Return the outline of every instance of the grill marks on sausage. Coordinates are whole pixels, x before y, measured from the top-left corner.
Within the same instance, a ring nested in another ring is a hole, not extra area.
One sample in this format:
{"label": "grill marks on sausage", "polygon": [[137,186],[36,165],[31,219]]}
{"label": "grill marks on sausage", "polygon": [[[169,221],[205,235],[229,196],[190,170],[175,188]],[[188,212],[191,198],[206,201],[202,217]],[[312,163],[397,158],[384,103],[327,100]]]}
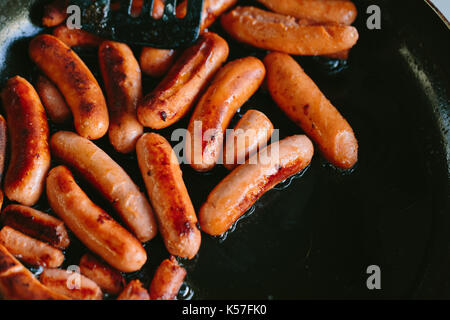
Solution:
{"label": "grill marks on sausage", "polygon": [[171,220],[178,235],[189,235],[194,230],[195,226],[188,221],[186,221],[186,212],[184,206],[181,205],[183,202],[181,194],[177,190],[178,188],[175,183],[176,178],[172,169],[171,171],[171,159],[169,154],[163,149],[163,143],[153,144],[152,150],[154,150],[153,155],[157,162],[154,166],[160,168],[159,170],[153,170],[156,179],[160,181],[164,181],[164,188],[170,190],[172,197],[170,209],[170,222]]}
{"label": "grill marks on sausage", "polygon": [[49,130],[46,116],[44,108],[37,93],[29,82],[18,76],[9,79],[2,93],[2,99],[8,123],[8,130],[11,143],[11,153],[10,164],[6,175],[4,188],[6,196],[11,199],[27,205],[33,205],[38,199],[41,193],[43,185],[43,180],[50,164],[50,154],[48,142]]}
{"label": "grill marks on sausage", "polygon": [[64,248],[68,246],[70,241],[65,228],[63,222],[56,218],[31,208],[24,206],[12,204],[6,207],[1,214],[1,220],[3,224],[11,227],[23,233],[40,240],[47,242],[56,247],[60,248]]}
{"label": "grill marks on sausage", "polygon": [[118,116],[121,114],[120,110],[124,108],[128,105],[128,98],[125,93],[123,89],[123,84],[127,77],[125,69],[121,67],[124,62],[124,58],[115,50],[108,45],[106,45],[101,47],[100,55],[104,58],[104,62],[107,67],[105,69],[108,74],[108,83],[111,88],[110,92],[115,96],[113,97],[109,97],[108,101],[111,118]]}

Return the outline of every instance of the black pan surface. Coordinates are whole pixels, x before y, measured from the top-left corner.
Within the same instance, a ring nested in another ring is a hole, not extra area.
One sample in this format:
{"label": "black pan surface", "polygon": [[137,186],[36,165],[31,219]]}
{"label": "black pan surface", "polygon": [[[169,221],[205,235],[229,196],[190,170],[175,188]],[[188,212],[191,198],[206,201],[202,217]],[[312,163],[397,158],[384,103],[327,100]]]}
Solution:
{"label": "black pan surface", "polygon": [[[300,64],[351,124],[359,141],[359,162],[352,172],[343,173],[330,166],[317,153],[308,169],[264,195],[226,237],[212,238],[203,233],[201,250],[193,261],[180,261],[189,270],[186,282],[180,293],[180,299],[224,299],[397,298],[450,298],[450,239],[449,172],[450,154],[449,144],[450,80],[450,32],[426,3],[420,0],[408,1],[408,7],[398,1],[377,0],[359,0],[357,26],[361,37],[347,63],[322,58],[298,57]],[[27,47],[30,37],[44,30],[38,27],[42,1],[22,0],[2,0],[0,4],[0,81],[2,86],[7,78],[19,74],[33,82],[38,72],[27,56]],[[280,138],[303,132],[288,120],[273,102],[265,89],[261,88],[241,109],[233,123],[249,108],[256,108],[266,113],[280,131]],[[207,174],[196,173],[189,166],[183,165],[184,178],[197,211],[211,189],[228,173],[222,166]],[[145,246],[149,254],[149,261],[142,271],[127,277],[142,279],[147,286],[156,267],[168,255],[159,236]],[[139,185],[143,187],[135,157],[116,155],[106,138],[96,142],[124,167]],[[266,53],[237,43],[230,39],[216,23],[211,29],[226,37],[230,45],[230,60],[248,55],[263,57]],[[368,30],[366,26],[366,8],[373,3],[379,5],[382,13],[382,30]],[[381,269],[381,290],[368,290],[366,268],[377,264]],[[75,238],[67,251],[65,266],[77,263],[85,248]],[[99,79],[95,51],[78,51]],[[110,209],[97,193],[80,181],[92,199],[105,208]],[[161,132],[169,139],[173,129],[188,126],[186,119]],[[144,88],[147,93],[158,82],[145,77]],[[51,212],[43,198],[36,207]],[[52,132],[62,129],[69,130],[74,128],[52,126]],[[249,0],[239,4],[255,4]]]}

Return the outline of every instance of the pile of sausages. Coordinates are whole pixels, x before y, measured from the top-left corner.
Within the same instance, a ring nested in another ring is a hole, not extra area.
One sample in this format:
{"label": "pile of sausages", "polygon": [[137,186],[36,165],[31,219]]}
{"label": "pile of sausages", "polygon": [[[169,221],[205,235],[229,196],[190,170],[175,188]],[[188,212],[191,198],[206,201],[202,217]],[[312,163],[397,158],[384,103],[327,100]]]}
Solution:
{"label": "pile of sausages", "polygon": [[[222,235],[267,191],[280,182],[306,168],[314,155],[313,142],[327,160],[338,168],[351,169],[357,161],[358,143],[349,124],[290,55],[319,55],[345,58],[359,37],[356,29],[350,25],[356,17],[356,8],[349,0],[257,0],[271,11],[251,7],[234,7],[238,0],[205,0],[202,17],[202,34],[194,45],[183,50],[142,49],[139,62],[127,44],[107,41],[81,30],[69,30],[64,24],[67,0],[56,0],[45,7],[42,24],[53,28],[53,34],[38,35],[29,43],[29,56],[41,72],[34,86],[18,75],[8,80],[1,96],[6,120],[0,115],[0,174],[3,173],[7,139],[11,150],[3,187],[4,194],[11,202],[0,214],[0,295],[5,299],[102,299],[105,292],[126,300],[175,299],[187,272],[178,263],[174,256],[191,259],[196,256],[201,244],[201,230],[210,235]],[[169,142],[155,131],[173,125],[192,111],[187,129],[191,139],[186,140],[185,157],[195,171],[208,172],[218,164],[220,155],[226,155],[225,167],[231,171],[208,195],[197,216],[183,180],[179,162]],[[260,111],[250,110],[239,120],[232,135],[225,136],[225,132],[238,109],[258,90],[264,80],[274,101],[306,134],[287,137],[264,148],[274,129],[270,119]],[[126,284],[122,274],[140,270],[147,261],[147,254],[142,244],[154,238],[158,229],[171,256],[159,265],[148,291],[138,279]],[[124,169],[92,141],[107,134],[114,149],[120,153],[135,153],[148,195],[143,194]],[[228,62],[229,48],[223,37],[206,30],[220,16],[223,29],[237,41],[269,51],[263,62],[254,57],[244,57]],[[79,262],[80,272],[77,285],[69,286],[74,272],[58,268],[64,263],[64,250],[69,249],[70,239],[67,228],[89,249]],[[106,98],[95,77],[80,57],[70,48],[76,46],[98,47],[98,57]],[[120,223],[92,201],[78,184],[75,177],[83,179],[107,200],[120,218]],[[163,78],[154,90],[143,97],[141,71],[150,76]],[[76,132],[60,131],[49,137],[49,120],[61,124],[73,122]],[[43,196],[44,190],[50,207],[57,217],[31,208]],[[22,263],[43,268],[38,280]],[[155,1],[153,17],[162,16],[163,1]],[[138,15],[143,1],[133,1],[132,14]],[[186,0],[178,5],[177,16],[186,15]],[[250,130],[245,143],[231,143]],[[51,159],[56,159],[61,165],[51,168]],[[151,128],[152,132],[144,133],[144,127]]]}

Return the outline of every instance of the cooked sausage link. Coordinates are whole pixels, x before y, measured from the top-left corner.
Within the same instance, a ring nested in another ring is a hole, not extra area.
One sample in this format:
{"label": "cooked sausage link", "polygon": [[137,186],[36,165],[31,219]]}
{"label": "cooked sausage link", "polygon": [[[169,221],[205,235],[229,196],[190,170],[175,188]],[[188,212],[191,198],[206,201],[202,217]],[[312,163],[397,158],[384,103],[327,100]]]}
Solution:
{"label": "cooked sausage link", "polygon": [[330,54],[349,49],[355,45],[358,39],[358,33],[355,27],[343,25],[322,25],[306,20],[301,20],[280,14],[270,12],[253,7],[238,7],[221,17],[221,23],[226,32],[238,41],[263,49],[283,52],[296,55],[323,55]]}
{"label": "cooked sausage link", "polygon": [[313,146],[311,141],[304,135],[295,135],[273,143],[250,158],[246,163],[239,166],[224,178],[213,190],[208,196],[206,201],[202,206],[199,212],[199,220],[202,231],[212,235],[220,235],[227,231],[233,223],[237,221],[263,194],[272,188],[277,184],[305,168],[310,162],[313,155]]}
{"label": "cooked sausage link", "polygon": [[122,168],[106,153],[90,141],[72,132],[61,131],[54,134],[51,139],[51,150],[54,156],[73,168],[95,187],[111,204],[118,213],[127,226],[137,237],[141,242],[145,242],[153,238],[157,232],[157,226],[153,211],[148,201],[145,196]]}
{"label": "cooked sausage link", "polygon": [[156,214],[159,224],[160,231],[167,249],[172,254],[181,257],[193,258],[199,250],[201,239],[200,232],[196,226],[197,218],[190,198],[182,177],[182,172],[179,165],[178,160],[168,141],[163,137],[155,133],[145,133],[138,141],[136,149],[139,166],[146,186],[149,197]]}
{"label": "cooked sausage link", "polygon": [[138,240],[131,235],[128,231],[119,224],[108,214],[92,202],[76,183],[70,171],[64,165],[51,169],[47,179],[47,195],[50,206],[65,223],[70,230],[92,251],[101,257],[112,266],[121,271],[126,272],[133,272],[139,270],[147,260],[147,256],[146,252]]}
{"label": "cooked sausage link", "polygon": [[282,14],[299,18],[312,20],[317,22],[342,24],[349,25],[353,23],[356,17],[357,13],[356,7],[352,1],[346,0],[285,0],[281,1],[273,0],[257,0],[272,11]]}
{"label": "cooked sausage link", "polygon": [[82,274],[96,283],[104,292],[112,294],[118,294],[122,291],[124,287],[125,281],[121,273],[117,270],[108,265],[103,261],[92,254],[88,253],[83,255],[80,261],[79,265],[81,274]]}
{"label": "cooked sausage link", "polygon": [[[247,57],[232,61],[225,65],[216,75],[211,84],[201,98],[192,115],[188,126],[188,130],[190,139],[186,139],[186,158],[189,164],[197,171],[206,171],[210,170],[214,167],[218,160],[222,150],[225,131],[237,110],[254,94],[261,84],[265,75],[265,68],[262,62],[258,59],[254,57]],[[201,129],[197,127],[201,125]]]}
{"label": "cooked sausage link", "polygon": [[225,146],[224,147],[224,166],[229,170],[234,169],[237,165],[242,164],[251,156],[257,152],[257,150],[262,148],[270,138],[274,129],[273,125],[264,113],[256,110],[248,110],[237,123],[232,133],[227,137]]}
{"label": "cooked sausage link", "polygon": [[177,263],[175,257],[171,256],[170,259],[165,259],[160,265],[157,269],[154,276],[150,286],[150,296],[151,300],[173,300],[175,299],[182,284],[186,275],[186,270]]}
{"label": "cooked sausage link", "polygon": [[66,25],[62,25],[57,27],[53,30],[52,34],[60,40],[69,47],[98,47],[102,43],[103,39],[96,35],[88,32],[81,29],[69,29]]}
{"label": "cooked sausage link", "polygon": [[143,127],[137,119],[136,110],[137,104],[142,96],[141,71],[139,65],[134,56],[132,51],[126,44],[110,41],[105,41],[100,45],[99,52],[99,62],[107,95],[107,99],[110,117],[109,136],[110,142],[118,152],[125,153],[129,153],[134,151],[136,142],[143,132]]}
{"label": "cooked sausage link", "polygon": [[348,123],[339,112],[323,94],[313,81],[306,74],[300,66],[293,58],[286,54],[278,53],[269,53],[264,60],[267,70],[267,83],[270,94],[279,107],[316,142],[325,158],[338,168],[348,169],[354,166],[357,161],[358,155],[358,144],[353,131]]}
{"label": "cooked sausage link", "polygon": [[50,215],[26,206],[11,204],[6,207],[2,212],[0,217],[3,225],[13,228],[29,236],[40,240],[46,242],[55,247],[62,249],[66,248],[71,243],[66,229],[62,221]]}
{"label": "cooked sausage link", "polygon": [[10,253],[19,259],[31,265],[46,267],[58,267],[64,262],[64,254],[59,250],[45,243],[28,236],[5,225],[0,232],[0,243],[6,247]]}
{"label": "cooked sausage link", "polygon": [[138,119],[144,126],[156,129],[161,129],[167,127],[181,119],[191,108],[208,82],[228,56],[228,46],[225,40],[216,34],[212,33],[206,33],[201,35],[196,44],[184,51],[175,64],[159,85],[150,93],[146,95],[138,106]]}
{"label": "cooked sausage link", "polygon": [[91,72],[79,56],[59,39],[51,35],[44,34],[36,37],[30,42],[29,49],[29,54],[31,58],[48,78],[57,86],[71,110],[73,115],[76,130],[80,135],[89,139],[94,140],[101,138],[107,131],[109,124],[108,112],[104,96],[97,81]]}
{"label": "cooked sausage link", "polygon": [[75,300],[100,300],[103,298],[103,294],[99,286],[93,281],[82,275],[67,270],[59,269],[50,269],[45,269],[40,275],[40,280],[43,285],[60,294],[65,295]]}
{"label": "cooked sausage link", "polygon": [[141,52],[140,59],[140,66],[143,72],[148,75],[154,77],[160,77],[167,73],[169,69],[173,64],[177,56],[177,51],[172,49],[160,49],[149,47],[144,47]]}
{"label": "cooked sausage link", "polygon": [[36,84],[36,88],[38,93],[45,108],[47,114],[53,122],[60,124],[68,121],[72,118],[71,112],[64,99],[64,98],[54,84],[45,77],[40,75]]}
{"label": "cooked sausage link", "polygon": [[18,76],[9,79],[2,93],[3,106],[6,113],[11,149],[10,163],[5,177],[4,188],[5,195],[11,200],[27,205],[34,205],[38,200],[43,190],[44,182],[45,177],[50,166],[50,152],[48,144],[49,130],[44,108],[36,91],[28,81]]}
{"label": "cooked sausage link", "polygon": [[0,297],[6,300],[69,300],[70,298],[64,295],[58,293],[46,287],[39,282],[28,269],[23,266],[4,246],[0,244]]}
{"label": "cooked sausage link", "polygon": [[148,291],[144,288],[143,287],[142,283],[138,280],[133,280],[128,283],[128,284],[123,291],[116,300],[150,300],[150,297]]}

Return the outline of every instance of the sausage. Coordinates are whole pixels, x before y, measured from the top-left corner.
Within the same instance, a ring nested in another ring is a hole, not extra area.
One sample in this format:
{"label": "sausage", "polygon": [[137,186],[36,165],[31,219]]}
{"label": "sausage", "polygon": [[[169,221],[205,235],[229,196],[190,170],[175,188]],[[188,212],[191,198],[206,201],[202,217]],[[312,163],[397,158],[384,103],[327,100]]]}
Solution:
{"label": "sausage", "polygon": [[46,268],[40,275],[40,280],[42,284],[56,292],[67,296],[75,300],[100,300],[103,298],[103,294],[99,286],[95,282],[80,274],[75,274],[67,270],[59,269],[54,269]]}
{"label": "sausage", "polygon": [[253,7],[238,7],[223,16],[222,14],[221,21],[222,27],[235,39],[240,42],[246,43],[258,48],[283,52],[296,55],[323,55],[330,54],[349,49],[355,45],[358,39],[358,34],[357,29],[351,26],[339,25],[319,25],[307,20],[301,20],[280,14],[270,12]]}
{"label": "sausage", "polygon": [[[143,47],[140,58],[140,64],[143,72],[153,77],[159,77],[165,74],[174,63],[178,51],[170,49],[160,49],[148,47]],[[210,26],[220,15],[237,2],[237,0],[204,0],[200,30],[201,32]],[[186,15],[187,5],[187,1],[182,1],[177,7],[177,17],[182,18]],[[159,2],[156,0],[155,4]]]}
{"label": "sausage", "polygon": [[51,27],[56,26],[64,22],[67,17],[67,13],[66,11],[68,4],[69,0],[53,0],[48,4],[44,6],[44,10],[42,20],[42,25],[46,27]]}
{"label": "sausage", "polygon": [[182,284],[186,275],[186,270],[177,263],[175,257],[171,256],[170,259],[165,259],[160,265],[157,269],[154,276],[150,286],[150,299],[153,300],[175,300],[175,299]]}
{"label": "sausage", "polygon": [[69,121],[72,117],[71,112],[64,99],[64,98],[54,84],[45,77],[40,75],[36,83],[36,88],[38,93],[45,108],[47,114],[54,123],[61,124]]}
{"label": "sausage", "polygon": [[135,238],[109,215],[99,207],[92,202],[76,183],[70,171],[65,166],[58,166],[50,171],[47,180],[47,195],[49,203],[51,207],[65,223],[68,227],[89,249],[97,254],[112,266],[121,271],[126,272],[133,272],[139,270],[147,260],[146,252],[137,239]]}
{"label": "sausage", "polygon": [[167,73],[169,69],[173,64],[177,56],[177,51],[172,49],[160,49],[149,47],[144,47],[141,52],[140,59],[140,66],[143,72],[148,75],[154,77],[160,77]]}
{"label": "sausage", "polygon": [[229,170],[234,169],[238,164],[242,164],[251,156],[264,146],[270,138],[274,129],[273,125],[264,113],[256,110],[248,110],[238,122],[229,136],[227,136],[226,143],[224,147],[224,166]]}
{"label": "sausage", "polygon": [[118,300],[150,300],[150,297],[148,292],[144,287],[143,289],[142,283],[138,280],[133,280],[129,282],[129,283],[117,299]]}
{"label": "sausage", "polygon": [[182,177],[182,173],[177,158],[168,141],[163,137],[155,133],[145,133],[138,141],[136,148],[138,163],[146,186],[149,197],[156,214],[159,224],[160,231],[166,247],[171,254],[181,257],[193,258],[199,250],[201,239],[200,232],[196,226],[197,218],[190,198]]}
{"label": "sausage", "polygon": [[83,255],[80,261],[79,265],[81,274],[94,281],[104,292],[112,294],[118,294],[122,291],[124,287],[125,281],[121,273],[104,262],[95,256],[89,253]]}
{"label": "sausage", "polygon": [[64,249],[68,247],[70,243],[70,240],[66,229],[62,221],[52,216],[29,207],[15,204],[10,204],[1,212],[1,220],[4,226],[8,226],[36,239],[46,242],[55,247],[60,249]]}
{"label": "sausage", "polygon": [[1,209],[3,205],[4,199],[3,191],[0,189],[0,209]]}
{"label": "sausage", "polygon": [[29,49],[29,54],[31,58],[51,81],[55,84],[63,95],[73,114],[76,129],[79,134],[84,137],[93,140],[101,138],[106,132],[109,124],[108,113],[105,99],[97,81],[88,68],[75,52],[54,36],[44,34],[36,37],[30,42]]}
{"label": "sausage", "polygon": [[109,138],[111,143],[118,152],[125,153],[129,153],[134,151],[136,142],[143,132],[143,127],[137,119],[136,110],[137,104],[142,96],[141,69],[131,50],[126,44],[110,41],[105,41],[100,45],[99,52],[99,63],[107,95],[107,99],[110,119],[109,134]]}
{"label": "sausage", "polygon": [[258,59],[254,57],[247,57],[232,61],[225,65],[217,74],[211,84],[201,98],[192,115],[188,126],[188,130],[190,139],[186,139],[186,158],[189,164],[197,171],[207,171],[212,169],[215,165],[220,156],[223,144],[223,136],[232,118],[238,109],[254,94],[261,84],[265,75],[265,68],[262,62]]}
{"label": "sausage", "polygon": [[46,267],[58,267],[64,262],[64,255],[61,250],[55,248],[45,243],[28,236],[5,225],[0,232],[0,243],[7,248],[9,252],[21,260],[31,265]]}
{"label": "sausage", "polygon": [[159,85],[150,93],[146,95],[138,106],[137,112],[139,121],[145,126],[155,129],[161,129],[169,126],[179,120],[188,112],[195,102],[197,98],[210,79],[226,59],[229,51],[228,46],[225,40],[216,34],[212,33],[203,33],[195,45],[185,50],[172,68]]}
{"label": "sausage", "polygon": [[53,30],[52,34],[60,40],[69,47],[98,47],[102,43],[103,39],[96,35],[88,32],[81,29],[69,29],[66,25],[62,25],[57,27]]}
{"label": "sausage", "polygon": [[69,300],[70,298],[64,295],[58,293],[46,287],[39,282],[28,269],[23,266],[4,246],[0,244],[0,296],[6,300]]}
{"label": "sausage", "polygon": [[[5,165],[6,152],[7,138],[7,126],[6,121],[2,115],[0,115],[0,182],[2,181]],[[2,200],[3,198],[3,193],[2,195]]]}
{"label": "sausage", "polygon": [[202,206],[199,212],[199,220],[202,231],[214,236],[222,234],[228,230],[232,225],[235,222],[266,192],[277,184],[305,168],[310,162],[313,155],[313,143],[304,135],[295,135],[274,143],[253,156],[243,164],[239,166],[224,178],[212,191],[208,196],[206,201]]}
{"label": "sausage", "polygon": [[111,204],[120,216],[126,225],[136,236],[141,242],[145,242],[153,238],[157,232],[157,226],[153,211],[148,201],[145,196],[122,168],[102,150],[93,143],[86,139],[74,133],[66,131],[60,131],[53,135],[50,142],[52,152],[54,156],[73,168],[95,187]]}
{"label": "sausage", "polygon": [[353,131],[348,123],[309,77],[305,73],[297,62],[288,55],[280,53],[269,53],[264,60],[267,70],[267,83],[270,94],[279,107],[287,114],[289,118],[302,128],[317,144],[322,153],[326,159],[336,166],[343,169],[348,169],[354,166],[357,161],[358,155],[358,144]]}
{"label": "sausage", "polygon": [[43,190],[44,182],[45,177],[50,166],[50,152],[48,144],[49,130],[44,108],[37,93],[31,84],[26,80],[18,76],[9,79],[2,93],[3,106],[6,113],[11,149],[10,163],[5,177],[4,190],[6,196],[11,200],[27,205],[34,205],[39,198]]}
{"label": "sausage", "polygon": [[348,0],[285,0],[281,1],[273,0],[257,0],[270,10],[278,13],[303,19],[309,19],[314,21],[328,24],[331,23],[349,25],[353,23],[357,15],[357,11],[353,2]]}

